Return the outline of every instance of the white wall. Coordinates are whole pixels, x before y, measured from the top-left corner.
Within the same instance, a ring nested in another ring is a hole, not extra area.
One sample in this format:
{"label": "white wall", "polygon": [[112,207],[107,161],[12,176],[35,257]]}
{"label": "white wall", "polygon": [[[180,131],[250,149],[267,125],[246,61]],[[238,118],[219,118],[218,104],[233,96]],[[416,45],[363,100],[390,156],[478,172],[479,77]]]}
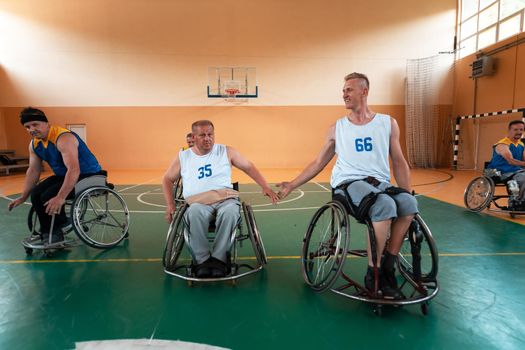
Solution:
{"label": "white wall", "polygon": [[[206,97],[208,66],[256,66],[260,97],[249,105],[340,105],[343,75],[353,71],[366,72],[371,80],[370,103],[378,105],[404,105],[405,59],[430,56],[453,48],[456,0],[425,1],[413,0],[386,1],[305,0],[193,0],[0,0],[0,107],[29,105],[46,106],[202,106],[225,103]],[[446,91],[443,103],[452,103]]]}

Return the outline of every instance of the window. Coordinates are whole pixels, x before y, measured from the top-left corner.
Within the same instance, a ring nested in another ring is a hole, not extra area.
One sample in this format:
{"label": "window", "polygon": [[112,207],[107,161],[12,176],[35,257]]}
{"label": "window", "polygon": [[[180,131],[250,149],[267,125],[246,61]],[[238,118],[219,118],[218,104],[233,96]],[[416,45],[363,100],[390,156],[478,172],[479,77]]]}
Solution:
{"label": "window", "polygon": [[460,14],[458,17],[458,24],[459,42],[457,58],[462,58],[492,44],[524,31],[524,24],[525,0],[461,0],[460,5]]}

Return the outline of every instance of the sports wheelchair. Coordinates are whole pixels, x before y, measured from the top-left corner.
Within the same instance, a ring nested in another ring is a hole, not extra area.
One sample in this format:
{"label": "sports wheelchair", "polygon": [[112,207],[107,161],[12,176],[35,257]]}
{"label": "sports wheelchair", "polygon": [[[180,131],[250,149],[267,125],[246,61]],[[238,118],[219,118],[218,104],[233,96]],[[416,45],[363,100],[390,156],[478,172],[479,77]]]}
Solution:
{"label": "sports wheelchair", "polygon": [[[467,186],[464,193],[464,203],[466,208],[473,212],[480,212],[486,208],[491,211],[498,212],[508,212],[512,219],[519,215],[525,215],[525,208],[516,208],[509,204],[511,196],[508,184],[509,179],[502,180],[501,176],[501,172],[487,167],[490,162],[485,162],[484,171],[482,176],[477,177],[470,182]],[[505,194],[496,194],[496,189],[499,188],[505,188]],[[501,200],[506,201],[506,205],[501,202]],[[490,208],[492,204],[496,208]]]}
{"label": "sports wheelchair", "polygon": [[[231,234],[231,250],[228,256],[228,272],[225,277],[209,278],[196,278],[194,271],[195,265],[191,257],[191,249],[188,244],[188,255],[181,257],[184,245],[189,239],[189,225],[185,216],[186,211],[189,206],[186,202],[178,206],[177,211],[169,227],[163,257],[163,262],[164,272],[170,275],[186,280],[190,286],[195,282],[230,281],[235,284],[237,279],[254,273],[262,270],[267,263],[266,253],[264,247],[251,206],[242,201],[241,206],[241,214],[234,230]],[[246,239],[249,239],[253,248],[255,255],[255,265],[239,262],[246,259],[238,256],[239,250]],[[211,221],[207,239],[211,243],[214,239],[215,222]],[[238,184],[235,183],[233,188],[238,190]]]}
{"label": "sports wheelchair", "polygon": [[[376,264],[376,241],[373,227],[369,216],[357,220],[366,226],[367,234],[354,236],[350,247],[350,216],[356,218],[357,209],[353,204],[345,190],[346,195],[332,192],[332,200],[317,210],[310,222],[303,240],[302,255],[302,271],[305,282],[316,292],[323,292],[327,290],[348,298],[372,304],[374,313],[381,316],[383,305],[399,306],[421,304],[421,311],[425,316],[428,312],[428,301],[435,297],[439,290],[437,279],[438,267],[438,256],[437,249],[430,230],[419,214],[416,214],[405,236],[397,261],[397,267],[402,279],[399,288],[406,297],[400,300],[384,299],[379,288],[379,270]],[[374,290],[369,290],[350,276],[355,275],[363,278],[368,265],[367,241],[369,241],[374,265]],[[344,264],[348,259],[350,264]]]}
{"label": "sports wheelchair", "polygon": [[[74,239],[67,236],[72,230],[86,244],[93,248],[106,249],[116,246],[124,239],[129,237],[128,229],[130,220],[128,207],[122,198],[114,189],[114,185],[107,182],[107,172],[102,170],[101,174],[87,177],[77,182],[74,189],[74,196],[68,197],[64,205],[68,223],[60,229],[64,234],[64,240],[60,242],[52,242],[52,235],[49,233],[49,241],[44,241],[36,211],[31,207],[28,216],[27,223],[31,235],[21,242],[27,254],[31,255],[34,250],[42,250],[47,257],[57,250],[72,247],[77,245]],[[52,215],[50,231],[52,233],[55,223],[55,215]]]}
{"label": "sports wheelchair", "polygon": [[179,178],[173,187],[173,199],[175,203],[177,208],[184,204],[183,189],[182,179],[180,176]]}

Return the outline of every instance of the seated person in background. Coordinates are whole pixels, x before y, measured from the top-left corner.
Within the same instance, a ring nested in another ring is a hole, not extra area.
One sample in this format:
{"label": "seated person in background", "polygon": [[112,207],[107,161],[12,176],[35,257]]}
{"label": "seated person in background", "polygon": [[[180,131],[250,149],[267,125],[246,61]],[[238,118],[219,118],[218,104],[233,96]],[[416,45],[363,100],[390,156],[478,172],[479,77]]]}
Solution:
{"label": "seated person in background", "polygon": [[[189,206],[185,214],[189,227],[189,243],[192,252],[196,278],[223,277],[227,274],[227,253],[230,249],[230,237],[238,222],[240,213],[240,205],[236,191],[232,190],[231,177],[231,165],[240,169],[253,179],[262,189],[263,194],[269,197],[272,202],[276,203],[278,199],[277,195],[270,189],[265,179],[255,166],[235,149],[221,144],[215,144],[214,136],[214,126],[210,120],[201,120],[193,123],[192,127],[194,146],[189,149],[181,151],[170,166],[163,178],[162,186],[167,207],[166,212],[166,219],[169,223],[173,218],[176,208],[173,198],[173,185],[181,176],[184,184],[183,195]],[[207,234],[210,222],[214,217],[216,221],[215,240],[211,253],[207,238]]]}
{"label": "seated person in background", "polygon": [[[379,286],[384,298],[393,299],[404,298],[398,287],[395,275],[395,268],[397,257],[405,235],[418,209],[415,197],[410,194],[410,170],[401,150],[399,139],[400,132],[396,120],[389,116],[371,111],[368,106],[369,81],[365,74],[351,73],[344,78],[343,97],[345,106],[349,111],[348,115],[341,118],[329,128],[325,143],[316,159],[312,162],[291,182],[281,182],[279,197],[284,198],[294,189],[310,180],[320,173],[337,153],[337,160],[332,171],[331,185],[337,194],[347,191],[354,205],[367,214],[371,219],[376,238],[377,267],[379,268]],[[374,273],[370,242],[368,242],[368,268],[365,278],[365,288],[374,292]],[[389,155],[392,162],[393,174],[400,188],[394,188],[390,183]],[[366,203],[373,203],[367,209]],[[385,250],[387,239],[389,243]],[[362,201],[365,206],[361,208]]]}
{"label": "seated person in background", "polygon": [[194,146],[193,133],[188,133],[186,136],[186,138],[187,146],[184,146],[183,149],[184,150],[188,149]]}
{"label": "seated person in background", "polygon": [[[9,203],[8,209],[11,210],[21,204],[31,195],[31,201],[39,219],[43,242],[48,242],[49,238],[52,215],[56,215],[52,235],[52,243],[64,241],[61,228],[67,221],[63,206],[67,197],[74,195],[74,187],[78,180],[101,172],[101,167],[97,160],[79,136],[68,130],[48,123],[46,115],[39,109],[29,107],[22,110],[20,114],[20,121],[33,138],[29,144],[29,166],[27,171],[23,190],[20,196]],[[42,161],[47,162],[53,171],[53,175],[38,183],[42,169]]]}
{"label": "seated person in background", "polygon": [[495,169],[501,172],[501,180],[507,182],[512,195],[509,199],[509,209],[525,210],[525,173],[524,169],[525,165],[525,147],[521,139],[524,132],[525,123],[519,119],[509,122],[507,136],[493,145],[493,153],[492,158],[487,167],[489,169]]}

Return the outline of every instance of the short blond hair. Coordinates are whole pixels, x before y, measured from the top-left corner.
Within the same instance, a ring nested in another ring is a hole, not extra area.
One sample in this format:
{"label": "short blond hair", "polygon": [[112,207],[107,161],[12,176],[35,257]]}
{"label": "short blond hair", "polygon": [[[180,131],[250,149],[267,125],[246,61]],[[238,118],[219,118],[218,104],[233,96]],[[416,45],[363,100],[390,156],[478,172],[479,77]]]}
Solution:
{"label": "short blond hair", "polygon": [[345,76],[344,81],[345,79],[345,82],[352,79],[359,79],[364,87],[365,87],[369,90],[370,89],[370,85],[368,77],[365,74],[354,72]]}
{"label": "short blond hair", "polygon": [[198,120],[193,123],[191,127],[194,134],[196,127],[203,126],[211,126],[214,130],[214,126],[213,123],[209,120]]}

